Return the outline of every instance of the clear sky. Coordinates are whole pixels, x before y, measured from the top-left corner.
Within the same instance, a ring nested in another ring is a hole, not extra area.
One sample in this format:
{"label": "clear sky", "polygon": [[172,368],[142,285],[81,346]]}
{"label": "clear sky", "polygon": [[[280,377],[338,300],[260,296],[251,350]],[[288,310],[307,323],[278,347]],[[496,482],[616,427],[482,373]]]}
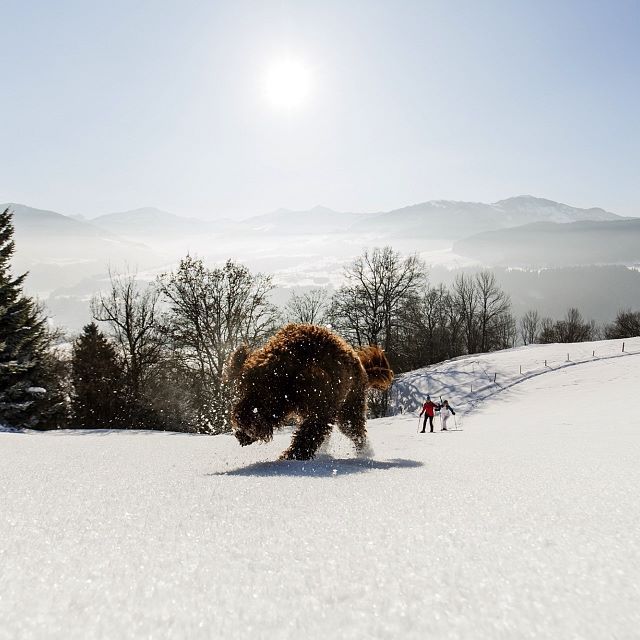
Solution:
{"label": "clear sky", "polygon": [[[579,206],[600,206],[625,215],[640,215],[640,0],[520,1],[284,0],[277,2],[166,0],[1,0],[0,199],[70,213],[96,214],[151,205],[182,214],[206,217],[255,215],[280,207],[303,209],[319,204],[346,211],[384,210],[431,199],[491,201],[529,193]],[[304,67],[309,91],[302,103],[289,109],[272,104],[264,85],[271,64],[285,56]]]}

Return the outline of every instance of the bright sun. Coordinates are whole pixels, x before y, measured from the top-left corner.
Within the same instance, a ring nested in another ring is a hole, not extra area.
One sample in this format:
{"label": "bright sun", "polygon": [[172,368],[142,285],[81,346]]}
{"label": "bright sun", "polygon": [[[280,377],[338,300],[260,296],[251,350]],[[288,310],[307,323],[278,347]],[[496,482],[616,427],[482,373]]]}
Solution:
{"label": "bright sun", "polygon": [[265,85],[267,98],[273,107],[284,109],[295,109],[300,107],[307,101],[311,86],[311,75],[309,69],[301,60],[289,57],[284,57],[273,61],[267,69],[265,80]]}

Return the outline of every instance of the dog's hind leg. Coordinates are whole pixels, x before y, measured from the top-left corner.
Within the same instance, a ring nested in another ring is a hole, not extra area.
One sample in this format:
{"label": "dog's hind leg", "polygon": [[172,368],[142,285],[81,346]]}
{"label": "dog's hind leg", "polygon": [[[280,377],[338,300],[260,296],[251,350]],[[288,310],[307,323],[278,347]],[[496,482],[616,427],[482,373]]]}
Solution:
{"label": "dog's hind leg", "polygon": [[294,434],[289,448],[283,452],[279,459],[286,460],[308,460],[313,458],[317,450],[329,434],[333,428],[328,417],[313,416],[305,419]]}
{"label": "dog's hind leg", "polygon": [[349,422],[349,423],[338,422],[338,429],[348,438],[352,441],[355,446],[356,451],[359,456],[361,455],[366,457],[372,455],[371,447],[369,446],[365,426]]}
{"label": "dog's hind leg", "polygon": [[364,389],[358,389],[350,393],[347,397],[338,415],[338,429],[355,444],[356,451],[359,456],[370,456],[374,454],[368,443],[366,429],[366,398]]}

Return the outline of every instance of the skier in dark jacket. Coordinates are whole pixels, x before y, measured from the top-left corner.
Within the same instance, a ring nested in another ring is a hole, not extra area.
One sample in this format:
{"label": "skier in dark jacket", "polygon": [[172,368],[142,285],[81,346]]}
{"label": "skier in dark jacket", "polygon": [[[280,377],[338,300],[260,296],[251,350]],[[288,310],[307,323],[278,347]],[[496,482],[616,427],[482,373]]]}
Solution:
{"label": "skier in dark jacket", "polygon": [[433,424],[433,420],[435,413],[435,411],[440,409],[440,405],[432,402],[428,394],[426,402],[423,405],[420,415],[421,417],[424,413],[423,430],[419,433],[425,433],[427,421],[428,418],[430,427],[430,432],[434,432]]}

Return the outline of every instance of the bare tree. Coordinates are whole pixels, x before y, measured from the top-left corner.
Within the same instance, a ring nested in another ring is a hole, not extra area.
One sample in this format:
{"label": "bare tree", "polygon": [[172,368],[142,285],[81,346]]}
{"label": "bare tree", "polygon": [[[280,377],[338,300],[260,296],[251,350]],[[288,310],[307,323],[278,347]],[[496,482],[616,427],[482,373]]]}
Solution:
{"label": "bare tree", "polygon": [[560,342],[565,343],[582,342],[597,339],[599,334],[598,329],[594,321],[585,321],[577,308],[570,308],[567,313],[564,319],[555,322],[549,318],[543,318],[540,324],[540,328],[538,339],[539,343],[547,343]]}
{"label": "bare tree", "polygon": [[293,322],[313,324],[323,324],[326,320],[328,311],[329,297],[327,290],[323,288],[317,288],[301,294],[292,293],[290,298],[285,308],[285,319],[289,322]]}
{"label": "bare tree", "polygon": [[273,328],[275,317],[275,309],[268,299],[273,287],[270,276],[252,274],[246,267],[228,260],[222,268],[207,268],[201,260],[188,256],[183,259],[175,272],[164,274],[159,280],[159,289],[169,305],[170,325],[174,342],[181,348],[186,359],[206,376],[217,379],[222,376],[224,364],[230,352],[243,342],[253,345],[261,341]]}
{"label": "bare tree", "polygon": [[461,320],[463,334],[466,346],[466,353],[476,353],[479,342],[478,327],[478,318],[480,311],[480,302],[478,290],[473,277],[464,273],[460,273],[456,278],[454,282],[452,296],[457,313]]}
{"label": "bare tree", "polygon": [[244,266],[229,260],[221,268],[207,268],[201,260],[188,256],[183,259],[175,272],[164,274],[159,281],[159,288],[169,307],[166,325],[176,356],[194,383],[194,401],[199,408],[202,423],[215,432],[229,428],[226,418],[226,390],[222,381],[224,365],[230,353],[242,343],[257,345],[273,330],[278,312],[268,299],[273,287],[270,276],[252,273]]}
{"label": "bare tree", "polygon": [[332,300],[331,317],[336,327],[357,344],[377,344],[382,346],[393,359],[394,351],[400,331],[400,321],[403,307],[411,299],[419,295],[426,283],[426,265],[415,255],[404,257],[389,247],[365,252],[346,267],[344,274],[346,283],[337,291]]}
{"label": "bare tree", "polygon": [[373,344],[380,334],[380,314],[377,308],[371,309],[367,304],[366,296],[362,289],[354,285],[344,285],[332,296],[329,314],[330,323],[351,342],[358,345]]}
{"label": "bare tree", "polygon": [[605,327],[604,334],[607,339],[622,338],[627,338],[640,336],[640,311],[633,312],[629,309],[618,311],[615,321],[611,324]]}
{"label": "bare tree", "polygon": [[556,329],[556,323],[550,317],[543,317],[539,324],[539,330],[536,339],[537,342],[544,344],[554,343],[559,341]]}
{"label": "bare tree", "polygon": [[595,323],[585,322],[579,310],[575,308],[570,308],[567,312],[565,319],[556,323],[556,330],[558,341],[568,343],[588,341],[594,339],[595,329]]}
{"label": "bare tree", "polygon": [[528,310],[520,320],[519,325],[519,329],[520,337],[524,345],[532,344],[536,341],[540,320],[538,312],[535,310]]}
{"label": "bare tree", "polygon": [[506,311],[494,319],[492,330],[492,349],[506,349],[514,347],[516,343],[518,335],[516,321],[510,311]]}
{"label": "bare tree", "polygon": [[94,319],[108,324],[123,360],[127,377],[127,387],[135,402],[140,401],[144,385],[154,366],[158,364],[162,354],[163,342],[158,322],[159,310],[158,303],[159,291],[151,285],[141,289],[135,274],[115,274],[110,271],[110,290],[106,293],[100,293],[91,300],[91,308]]}
{"label": "bare tree", "polygon": [[400,352],[403,370],[409,370],[447,359],[459,354],[459,346],[456,342],[459,331],[459,321],[454,311],[450,294],[444,285],[440,283],[439,287],[431,287],[420,297],[407,304],[403,314],[402,325],[403,329]]}
{"label": "bare tree", "polygon": [[512,319],[506,316],[510,314],[511,304],[509,296],[498,287],[494,272],[484,270],[477,274],[475,280],[478,301],[479,351],[485,352],[504,344],[505,337],[511,330]]}
{"label": "bare tree", "polygon": [[461,273],[455,279],[451,293],[452,304],[464,341],[467,353],[485,352],[501,348],[513,342],[511,338],[514,320],[511,316],[511,302],[509,296],[498,286],[494,273],[485,270],[473,275]]}
{"label": "bare tree", "polygon": [[[337,330],[353,343],[358,345],[375,344],[383,347],[395,372],[402,369],[402,357],[404,330],[403,324],[407,307],[419,298],[426,283],[426,266],[415,255],[404,257],[390,247],[367,250],[346,267],[344,273],[345,283],[332,297],[329,319]],[[388,399],[387,392],[374,392],[379,395],[369,395],[369,408],[374,416],[384,415]]]}
{"label": "bare tree", "polygon": [[459,313],[459,309],[454,300],[452,293],[448,293],[448,306],[445,307],[446,311],[447,326],[448,344],[447,358],[455,357],[464,353],[463,343],[464,327],[464,317]]}

